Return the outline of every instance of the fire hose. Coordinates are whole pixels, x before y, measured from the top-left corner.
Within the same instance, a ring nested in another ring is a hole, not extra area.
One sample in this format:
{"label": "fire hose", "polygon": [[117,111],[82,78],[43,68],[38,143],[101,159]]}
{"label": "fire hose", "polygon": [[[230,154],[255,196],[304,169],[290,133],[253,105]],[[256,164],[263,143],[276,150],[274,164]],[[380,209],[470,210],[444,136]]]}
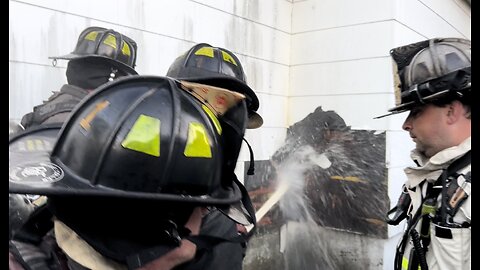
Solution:
{"label": "fire hose", "polygon": [[[282,181],[279,185],[276,190],[269,198],[260,208],[255,214],[256,220],[259,221],[266,213],[272,209],[274,205],[276,205],[286,192],[288,189],[289,184],[286,182]],[[246,226],[247,232],[250,232],[253,228],[253,224]]]}

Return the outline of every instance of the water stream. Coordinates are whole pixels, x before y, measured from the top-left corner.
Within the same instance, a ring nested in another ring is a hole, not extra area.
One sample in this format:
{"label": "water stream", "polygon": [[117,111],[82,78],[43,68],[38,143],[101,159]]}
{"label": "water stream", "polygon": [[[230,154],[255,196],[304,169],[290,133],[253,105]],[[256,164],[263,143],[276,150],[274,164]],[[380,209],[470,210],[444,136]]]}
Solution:
{"label": "water stream", "polygon": [[279,202],[279,207],[285,219],[288,220],[282,227],[281,232],[281,246],[280,248],[283,253],[285,269],[288,270],[309,269],[314,270],[321,270],[336,269],[334,260],[332,260],[329,251],[328,232],[322,227],[317,225],[312,216],[312,210],[310,206],[309,200],[305,193],[305,182],[304,173],[314,166],[319,166],[324,169],[328,168],[331,164],[327,157],[322,154],[318,154],[311,146],[307,145],[297,149],[278,165],[277,170],[277,180],[279,186],[286,185],[288,186],[287,190]]}

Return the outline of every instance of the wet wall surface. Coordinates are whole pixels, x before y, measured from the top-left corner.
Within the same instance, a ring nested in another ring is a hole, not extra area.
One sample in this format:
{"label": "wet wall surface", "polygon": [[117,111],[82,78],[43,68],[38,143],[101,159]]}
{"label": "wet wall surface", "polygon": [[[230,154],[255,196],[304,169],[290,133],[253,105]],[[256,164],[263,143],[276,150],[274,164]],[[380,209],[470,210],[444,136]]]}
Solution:
{"label": "wet wall surface", "polygon": [[388,209],[387,182],[385,163],[385,134],[367,130],[352,130],[337,113],[318,107],[315,111],[288,128],[284,145],[276,151],[270,160],[255,161],[255,176],[245,176],[245,184],[257,211],[281,184],[288,184],[288,189],[277,204],[259,221],[255,236],[252,238],[245,262],[245,269],[374,269],[382,265],[383,249],[380,244],[387,238],[387,224],[382,220]]}

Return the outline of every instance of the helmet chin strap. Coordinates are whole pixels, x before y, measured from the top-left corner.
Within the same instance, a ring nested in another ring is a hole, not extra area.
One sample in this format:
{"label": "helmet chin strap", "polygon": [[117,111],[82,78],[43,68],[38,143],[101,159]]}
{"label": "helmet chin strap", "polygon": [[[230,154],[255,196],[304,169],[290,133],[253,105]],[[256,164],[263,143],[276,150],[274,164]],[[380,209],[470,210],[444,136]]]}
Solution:
{"label": "helmet chin strap", "polygon": [[247,172],[247,175],[254,175],[254,169],[255,171],[254,164],[254,156],[253,151],[250,145],[246,139],[244,137],[243,140],[247,145],[249,150],[250,156],[249,168]]}
{"label": "helmet chin strap", "polygon": [[249,151],[250,157],[249,168],[247,172],[247,175],[254,175],[254,169],[255,171],[254,164],[254,156],[253,151],[250,145],[243,135],[240,131],[241,130],[236,124],[232,123],[233,122],[228,119],[224,118],[221,120],[226,124],[233,128],[233,129],[237,134],[241,136],[243,141],[247,144]]}

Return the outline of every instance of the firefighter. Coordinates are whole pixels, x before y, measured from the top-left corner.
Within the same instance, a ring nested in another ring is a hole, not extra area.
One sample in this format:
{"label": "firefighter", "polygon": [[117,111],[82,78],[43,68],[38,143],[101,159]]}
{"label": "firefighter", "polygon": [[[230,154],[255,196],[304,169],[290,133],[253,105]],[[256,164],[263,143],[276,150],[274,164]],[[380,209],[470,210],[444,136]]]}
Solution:
{"label": "firefighter", "polygon": [[[200,230],[202,218],[215,209],[222,209],[221,214],[232,215],[230,209],[243,199],[242,187],[237,180],[230,177],[239,152],[226,154],[225,132],[235,127],[243,135],[247,120],[246,97],[239,93],[208,85],[191,83],[158,76],[129,76],[101,86],[84,99],[61,128],[47,125],[27,131],[10,140],[9,192],[16,194],[38,194],[47,197],[46,203],[40,206],[10,241],[10,269],[173,269],[223,269],[208,267],[213,247],[224,242],[241,243],[245,240],[237,235],[227,238],[217,235],[204,235]],[[212,94],[208,97],[199,98],[206,91]],[[46,147],[53,142],[53,149]]]}
{"label": "firefighter", "polygon": [[[32,112],[26,114],[22,117],[21,122],[13,127],[10,121],[10,133],[13,134],[47,124],[56,124],[61,125],[68,117],[70,113],[77,104],[95,88],[114,79],[129,75],[136,75],[135,67],[137,52],[137,45],[134,40],[114,30],[95,26],[85,28],[80,34],[75,49],[67,55],[51,57],[55,61],[59,59],[69,60],[66,71],[67,83],[63,85],[59,91],[54,91],[50,97],[40,105],[34,107]],[[36,205],[33,201],[37,200],[38,196],[10,195],[9,210],[10,214],[9,225],[10,235],[21,226]],[[44,201],[40,199],[37,203]]]}
{"label": "firefighter", "polygon": [[137,45],[134,40],[114,30],[101,27],[92,26],[85,29],[80,33],[75,49],[71,53],[61,56],[50,57],[55,62],[59,59],[69,60],[66,69],[67,84],[64,84],[59,91],[54,91],[50,97],[40,105],[34,107],[32,112],[28,113],[22,117],[21,124],[25,129],[42,124],[51,123],[63,123],[67,118],[72,109],[91,91],[101,85],[117,78],[129,75],[136,75],[135,67],[137,52]]}
{"label": "firefighter", "polygon": [[[176,58],[169,68],[166,75],[181,81],[192,83],[197,83],[224,88],[243,94],[246,98],[247,123],[243,123],[237,120],[231,122],[223,132],[225,140],[226,158],[233,161],[227,165],[227,171],[233,171],[236,165],[235,155],[240,149],[244,134],[241,130],[259,128],[263,123],[263,118],[256,112],[259,108],[259,100],[252,88],[247,83],[246,76],[239,58],[227,48],[215,47],[207,43],[198,43]],[[243,196],[242,203],[233,209],[241,211],[230,211],[229,215],[223,215],[213,210],[203,219],[201,233],[210,235],[214,234],[226,238],[234,237],[239,234],[245,237],[245,241],[241,243],[226,242],[216,246],[213,251],[215,255],[206,269],[242,269],[242,264],[246,251],[248,239],[252,236],[255,230],[248,231],[244,225],[250,225],[255,222],[254,209],[247,191],[242,184],[238,184],[243,188]],[[249,174],[254,174],[253,151],[247,142],[251,156]],[[238,181],[234,173],[222,176],[228,179],[232,178]],[[245,119],[239,115],[231,119]]]}
{"label": "firefighter", "polygon": [[471,139],[471,41],[460,38],[434,38],[392,49],[390,53],[394,64],[396,106],[388,111],[392,114],[408,111],[408,115],[402,126],[416,144],[410,155],[416,166],[408,167],[404,170],[408,179],[404,185],[403,192],[396,207],[389,211],[386,221],[392,225],[398,225],[403,218],[407,218],[404,234],[397,247],[394,265],[396,269],[420,269],[424,270],[471,269],[471,163],[470,159]]}

